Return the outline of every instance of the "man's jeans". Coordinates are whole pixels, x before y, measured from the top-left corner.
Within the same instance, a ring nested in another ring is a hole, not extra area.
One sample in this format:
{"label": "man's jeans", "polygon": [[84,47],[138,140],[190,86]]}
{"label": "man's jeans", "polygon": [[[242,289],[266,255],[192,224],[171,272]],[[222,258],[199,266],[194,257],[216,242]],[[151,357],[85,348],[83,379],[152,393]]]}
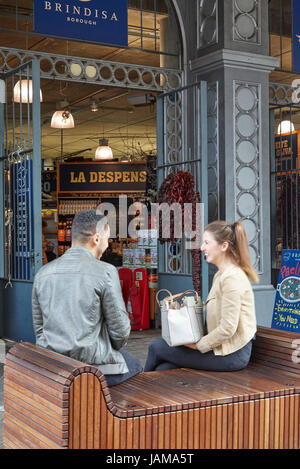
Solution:
{"label": "man's jeans", "polygon": [[134,356],[128,352],[124,350],[119,350],[120,352],[123,356],[126,362],[129,371],[127,373],[123,374],[115,374],[105,375],[106,380],[109,387],[111,387],[119,384],[124,381],[125,381],[139,373],[143,371],[143,369],[142,365],[138,359]]}

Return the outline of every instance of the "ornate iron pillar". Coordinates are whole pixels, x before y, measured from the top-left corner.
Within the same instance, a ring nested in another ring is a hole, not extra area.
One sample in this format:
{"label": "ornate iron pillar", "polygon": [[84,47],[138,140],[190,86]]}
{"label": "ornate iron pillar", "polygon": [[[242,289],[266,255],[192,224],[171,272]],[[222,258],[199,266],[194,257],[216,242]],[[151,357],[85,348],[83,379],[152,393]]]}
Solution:
{"label": "ornate iron pillar", "polygon": [[197,58],[190,62],[191,70],[197,80],[206,80],[212,90],[211,101],[217,109],[213,119],[208,119],[208,136],[215,136],[208,150],[208,157],[213,169],[209,186],[217,188],[218,193],[214,200],[220,206],[209,208],[218,209],[219,218],[231,221],[240,220],[246,228],[249,240],[251,260],[260,275],[260,284],[254,286],[258,324],[270,327],[274,302],[274,289],[271,283],[270,187],[269,128],[269,74],[278,64],[278,60],[268,56],[268,0],[198,0],[197,11]]}

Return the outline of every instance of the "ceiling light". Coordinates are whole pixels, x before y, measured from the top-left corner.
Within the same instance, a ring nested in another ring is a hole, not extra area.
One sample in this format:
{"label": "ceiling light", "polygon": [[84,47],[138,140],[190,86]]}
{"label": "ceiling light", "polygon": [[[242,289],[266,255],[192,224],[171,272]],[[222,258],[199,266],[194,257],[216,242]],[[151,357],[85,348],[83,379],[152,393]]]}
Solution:
{"label": "ceiling light", "polygon": [[294,124],[289,120],[284,120],[283,122],[282,120],[278,127],[277,133],[280,134],[290,133],[294,131],[295,129]]}
{"label": "ceiling light", "polygon": [[121,162],[129,162],[129,157],[127,156],[122,156],[120,159]]}
{"label": "ceiling light", "polygon": [[106,160],[113,159],[113,154],[112,150],[108,145],[108,140],[103,138],[99,140],[99,145],[96,150],[95,155],[95,159],[98,160]]}
{"label": "ceiling light", "polygon": [[94,100],[93,99],[90,106],[90,110],[93,112],[97,112],[99,110],[97,102]]}
{"label": "ceiling light", "polygon": [[60,110],[55,112],[54,113],[51,120],[51,127],[54,128],[66,129],[67,128],[74,128],[74,120],[72,115],[70,111],[64,110]]}
{"label": "ceiling light", "polygon": [[[13,94],[14,98],[14,102],[23,103],[32,103],[33,93],[33,91],[32,80],[26,80],[28,79],[19,81],[15,84]],[[40,102],[42,102],[43,101],[41,89],[40,91]]]}

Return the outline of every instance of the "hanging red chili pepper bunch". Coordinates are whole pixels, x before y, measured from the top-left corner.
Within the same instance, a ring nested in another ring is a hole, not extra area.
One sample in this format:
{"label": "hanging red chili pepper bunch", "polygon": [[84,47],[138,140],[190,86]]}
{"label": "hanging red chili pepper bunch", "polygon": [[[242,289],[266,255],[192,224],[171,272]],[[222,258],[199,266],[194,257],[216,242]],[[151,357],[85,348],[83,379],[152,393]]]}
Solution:
{"label": "hanging red chili pepper bunch", "polygon": [[[194,191],[194,179],[191,173],[187,171],[180,171],[175,174],[170,174],[166,177],[161,186],[158,193],[158,200],[159,204],[166,203],[170,206],[175,203],[181,204],[181,217],[182,215],[181,225],[184,233],[189,229],[195,232],[196,226],[196,211],[197,205],[200,201],[198,193]],[[192,272],[194,289],[199,293],[201,292],[201,254],[200,249],[192,249],[191,251],[193,263]],[[167,221],[163,219],[163,212],[160,210],[159,219],[159,239],[161,243],[170,242],[173,244],[181,238],[175,237],[174,225],[176,221],[173,210],[170,214],[170,233],[169,237],[164,237],[163,224]],[[188,211],[184,204],[190,204]]]}

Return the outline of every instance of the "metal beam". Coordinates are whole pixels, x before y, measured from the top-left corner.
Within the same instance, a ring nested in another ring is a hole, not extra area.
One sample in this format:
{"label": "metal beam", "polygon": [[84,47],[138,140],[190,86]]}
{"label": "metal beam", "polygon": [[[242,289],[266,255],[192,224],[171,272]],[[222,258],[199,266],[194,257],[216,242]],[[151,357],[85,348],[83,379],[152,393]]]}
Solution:
{"label": "metal beam", "polygon": [[[51,79],[84,83],[97,84],[103,86],[133,89],[147,90],[159,92],[166,92],[182,86],[183,74],[182,70],[146,66],[134,64],[116,62],[64,55],[53,54],[42,52],[0,47],[0,55],[3,59],[0,69],[0,73],[8,72],[12,68],[8,62],[9,57],[13,55],[18,58],[21,65],[24,60],[32,59],[36,59],[40,64],[43,60],[43,67],[40,71],[41,78]],[[46,61],[48,65],[49,71],[44,71]],[[62,64],[65,68],[62,72]],[[59,72],[56,70],[59,65]],[[122,78],[117,75],[121,74]]]}

